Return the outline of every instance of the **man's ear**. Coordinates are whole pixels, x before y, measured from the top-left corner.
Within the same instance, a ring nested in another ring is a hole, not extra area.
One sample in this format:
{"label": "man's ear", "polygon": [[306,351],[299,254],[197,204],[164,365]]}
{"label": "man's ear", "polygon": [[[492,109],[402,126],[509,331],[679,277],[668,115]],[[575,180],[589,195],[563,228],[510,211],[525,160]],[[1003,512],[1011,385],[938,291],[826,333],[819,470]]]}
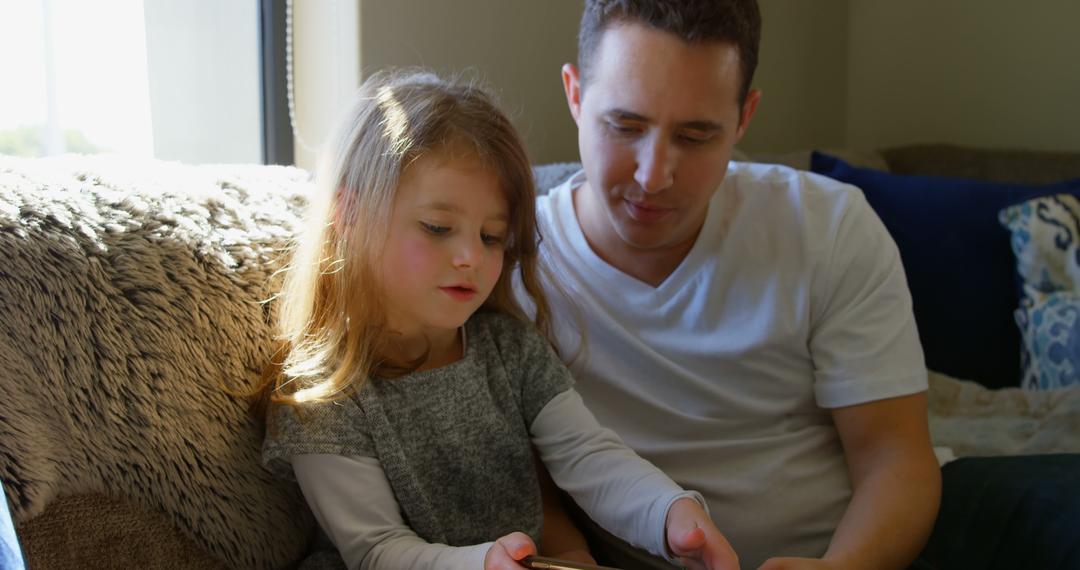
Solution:
{"label": "man's ear", "polygon": [[760,89],[751,89],[747,94],[747,96],[742,106],[739,126],[736,133],[736,142],[738,142],[744,135],[762,97],[762,93]]}
{"label": "man's ear", "polygon": [[562,71],[561,71],[564,90],[570,112],[576,123],[579,123],[581,108],[581,86],[579,72],[575,65],[567,63],[562,66]]}

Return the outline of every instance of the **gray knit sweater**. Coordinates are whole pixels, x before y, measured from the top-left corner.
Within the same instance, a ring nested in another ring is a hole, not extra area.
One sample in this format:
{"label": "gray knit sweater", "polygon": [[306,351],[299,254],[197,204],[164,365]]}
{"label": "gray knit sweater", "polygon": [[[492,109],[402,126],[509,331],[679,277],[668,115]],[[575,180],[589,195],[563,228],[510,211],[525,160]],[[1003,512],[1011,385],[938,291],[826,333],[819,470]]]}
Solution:
{"label": "gray knit sweater", "polygon": [[263,451],[264,464],[280,475],[292,478],[290,456],[309,454],[328,454],[377,458],[381,463],[409,526],[427,542],[461,546],[485,542],[514,531],[523,531],[539,541],[542,519],[541,499],[530,446],[529,427],[540,410],[556,395],[570,388],[573,381],[544,338],[528,325],[497,313],[480,313],[466,323],[466,352],[462,359],[447,366],[392,379],[374,379],[355,397],[337,402],[304,407],[301,421],[294,410],[284,405],[274,410]]}

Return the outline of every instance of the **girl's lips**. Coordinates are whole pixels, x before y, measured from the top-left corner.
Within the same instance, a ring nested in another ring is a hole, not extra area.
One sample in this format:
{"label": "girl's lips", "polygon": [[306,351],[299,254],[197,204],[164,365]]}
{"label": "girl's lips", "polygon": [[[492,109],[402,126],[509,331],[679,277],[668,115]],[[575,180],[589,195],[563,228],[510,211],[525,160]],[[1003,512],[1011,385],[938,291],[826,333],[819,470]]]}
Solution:
{"label": "girl's lips", "polygon": [[635,203],[628,200],[624,202],[630,217],[637,221],[649,223],[659,221],[674,210],[670,208],[654,207]]}
{"label": "girl's lips", "polygon": [[441,290],[455,300],[460,301],[468,301],[474,298],[477,293],[474,289],[458,286],[449,286],[445,287],[440,287]]}

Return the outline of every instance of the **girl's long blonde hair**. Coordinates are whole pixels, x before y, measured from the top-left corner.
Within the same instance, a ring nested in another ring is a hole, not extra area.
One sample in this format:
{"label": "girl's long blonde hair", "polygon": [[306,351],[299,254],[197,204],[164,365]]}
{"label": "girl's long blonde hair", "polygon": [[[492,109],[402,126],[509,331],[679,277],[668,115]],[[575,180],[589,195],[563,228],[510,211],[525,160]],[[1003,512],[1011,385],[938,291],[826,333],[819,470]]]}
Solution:
{"label": "girl's long blonde hair", "polygon": [[391,375],[409,367],[388,359],[386,319],[375,268],[384,246],[394,198],[402,174],[411,163],[425,155],[464,148],[497,173],[509,205],[510,225],[502,272],[481,310],[494,310],[522,320],[529,320],[513,296],[513,273],[519,268],[523,288],[535,304],[534,323],[551,339],[549,307],[539,283],[537,260],[539,238],[535,218],[535,188],[529,161],[515,129],[483,88],[471,84],[443,80],[429,73],[414,72],[381,72],[366,80],[319,161],[315,193],[309,205],[305,229],[294,243],[282,290],[277,297],[278,350],[267,367],[253,405],[261,415],[270,403],[294,404],[333,400],[347,395],[375,375]]}

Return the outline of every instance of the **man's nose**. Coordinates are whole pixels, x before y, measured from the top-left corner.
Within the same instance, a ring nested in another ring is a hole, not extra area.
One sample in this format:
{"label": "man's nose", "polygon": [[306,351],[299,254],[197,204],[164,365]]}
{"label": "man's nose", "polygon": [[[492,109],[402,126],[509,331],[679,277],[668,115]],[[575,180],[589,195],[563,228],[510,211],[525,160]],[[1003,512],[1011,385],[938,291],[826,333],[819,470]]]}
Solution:
{"label": "man's nose", "polygon": [[657,135],[643,140],[638,152],[635,180],[644,191],[650,193],[658,192],[670,187],[673,183],[675,156],[674,150],[670,148],[670,143],[661,136]]}

